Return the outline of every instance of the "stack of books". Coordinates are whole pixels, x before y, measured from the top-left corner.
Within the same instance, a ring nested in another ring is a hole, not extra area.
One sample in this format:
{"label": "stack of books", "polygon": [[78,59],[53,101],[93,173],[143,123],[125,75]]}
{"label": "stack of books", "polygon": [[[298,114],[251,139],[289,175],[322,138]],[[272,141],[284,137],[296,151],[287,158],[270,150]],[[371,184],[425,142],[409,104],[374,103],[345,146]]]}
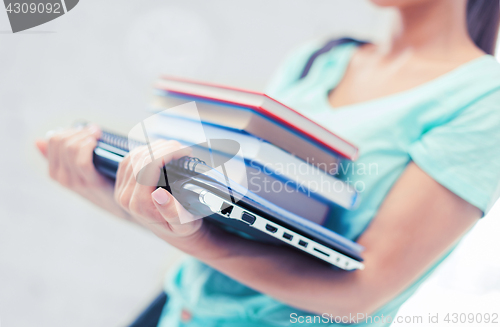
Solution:
{"label": "stack of books", "polygon": [[[156,83],[153,108],[158,114],[154,116],[157,121],[153,133],[156,137],[175,139],[184,144],[197,144],[195,156],[203,159],[215,156],[230,158],[238,152],[245,164],[246,172],[238,182],[247,186],[249,190],[291,212],[323,226],[332,208],[352,209],[358,204],[359,196],[355,189],[335,176],[340,162],[347,160],[355,160],[359,150],[353,145],[292,109],[264,94],[228,87],[170,77],[163,77]],[[198,132],[201,123],[207,142],[200,142]],[[186,110],[187,105],[196,106],[196,110]],[[216,140],[230,140],[234,143],[215,142]],[[230,144],[238,144],[236,148]]]}

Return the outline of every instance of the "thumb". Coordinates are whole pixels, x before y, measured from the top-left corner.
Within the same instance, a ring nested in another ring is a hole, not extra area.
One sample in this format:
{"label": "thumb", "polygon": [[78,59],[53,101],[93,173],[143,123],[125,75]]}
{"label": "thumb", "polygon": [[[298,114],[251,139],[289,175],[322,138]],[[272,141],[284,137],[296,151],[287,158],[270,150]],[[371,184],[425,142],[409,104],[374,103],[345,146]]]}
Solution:
{"label": "thumb", "polygon": [[172,231],[173,232],[178,235],[187,236],[192,234],[199,230],[202,224],[201,217],[193,215],[188,211],[166,190],[160,187],[158,188],[151,194],[153,202],[161,215],[169,224]]}
{"label": "thumb", "polygon": [[35,144],[38,149],[46,159],[48,156],[48,145],[46,140],[42,140],[38,139],[40,140],[36,140]]}

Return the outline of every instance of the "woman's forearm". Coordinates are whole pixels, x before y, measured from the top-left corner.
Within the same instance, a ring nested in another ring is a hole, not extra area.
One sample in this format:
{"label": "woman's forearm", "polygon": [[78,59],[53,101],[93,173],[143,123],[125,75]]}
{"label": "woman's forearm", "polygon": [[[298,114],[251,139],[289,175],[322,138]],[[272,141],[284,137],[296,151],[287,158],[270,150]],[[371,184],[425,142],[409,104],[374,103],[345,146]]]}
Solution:
{"label": "woman's forearm", "polygon": [[110,183],[110,185],[105,185],[95,189],[85,189],[79,194],[91,202],[95,205],[101,208],[115,216],[126,220],[132,222],[137,223],[128,212],[123,209],[114,199],[114,185]]}
{"label": "woman's forearm", "polygon": [[171,239],[170,243],[234,279],[256,290],[294,307],[317,314],[329,313],[335,316],[354,315],[371,309],[368,303],[363,302],[368,299],[366,295],[367,288],[363,281],[364,271],[355,271],[351,272],[335,270],[330,266],[295,250],[287,247],[265,244],[239,237],[210,224],[206,224],[205,231],[195,235],[189,242],[183,241],[178,243]]}

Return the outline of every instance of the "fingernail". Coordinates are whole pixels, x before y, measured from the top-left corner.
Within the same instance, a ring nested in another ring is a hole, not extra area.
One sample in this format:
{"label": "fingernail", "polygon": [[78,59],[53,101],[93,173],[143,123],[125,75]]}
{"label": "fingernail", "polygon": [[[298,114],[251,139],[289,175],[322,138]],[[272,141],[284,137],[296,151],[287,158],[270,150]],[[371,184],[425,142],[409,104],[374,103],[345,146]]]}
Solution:
{"label": "fingernail", "polygon": [[92,134],[93,134],[99,131],[99,128],[95,125],[91,124],[93,125],[90,125],[87,127],[89,132]]}
{"label": "fingernail", "polygon": [[45,139],[50,139],[55,133],[56,135],[56,131],[54,130],[49,130],[45,135]]}
{"label": "fingernail", "polygon": [[59,127],[53,130],[50,130],[46,133],[45,138],[45,139],[49,139],[54,135],[58,133],[64,129],[61,127]]}
{"label": "fingernail", "polygon": [[152,195],[154,199],[158,204],[162,205],[167,204],[170,198],[168,194],[167,195],[167,191],[161,188],[159,188],[152,192]]}

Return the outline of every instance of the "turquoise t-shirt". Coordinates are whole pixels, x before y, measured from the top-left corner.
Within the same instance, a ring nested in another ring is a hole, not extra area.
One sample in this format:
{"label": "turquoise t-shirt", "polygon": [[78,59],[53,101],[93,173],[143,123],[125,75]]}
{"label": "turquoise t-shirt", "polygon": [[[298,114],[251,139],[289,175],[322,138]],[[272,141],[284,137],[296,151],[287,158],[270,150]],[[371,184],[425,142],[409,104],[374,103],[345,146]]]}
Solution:
{"label": "turquoise t-shirt", "polygon": [[[357,46],[353,43],[341,45],[318,57],[306,78],[299,80],[299,76],[309,56],[323,44],[311,43],[302,48],[289,58],[271,83],[268,94],[357,145],[360,150],[359,159],[353,164],[346,163],[339,171],[343,178],[356,186],[361,192],[361,204],[356,210],[339,212],[327,226],[351,239],[356,239],[373,219],[388,192],[410,161],[414,161],[420,168],[445,187],[486,213],[499,195],[500,167],[500,64],[491,56],[487,55],[471,61],[444,75],[412,89],[374,100],[333,109],[329,106],[327,94],[340,81]],[[256,292],[191,257],[184,262],[165,284],[169,300],[162,314],[160,327],[189,326],[211,327],[233,327],[293,326],[300,324],[291,317],[314,315],[288,306],[266,295]],[[436,265],[410,287],[371,316],[396,317],[398,308],[410,297],[444,257]],[[389,326],[384,322],[363,323],[349,326]],[[186,310],[192,314],[182,321],[181,310]],[[316,322],[309,326],[326,326],[330,324]]]}

